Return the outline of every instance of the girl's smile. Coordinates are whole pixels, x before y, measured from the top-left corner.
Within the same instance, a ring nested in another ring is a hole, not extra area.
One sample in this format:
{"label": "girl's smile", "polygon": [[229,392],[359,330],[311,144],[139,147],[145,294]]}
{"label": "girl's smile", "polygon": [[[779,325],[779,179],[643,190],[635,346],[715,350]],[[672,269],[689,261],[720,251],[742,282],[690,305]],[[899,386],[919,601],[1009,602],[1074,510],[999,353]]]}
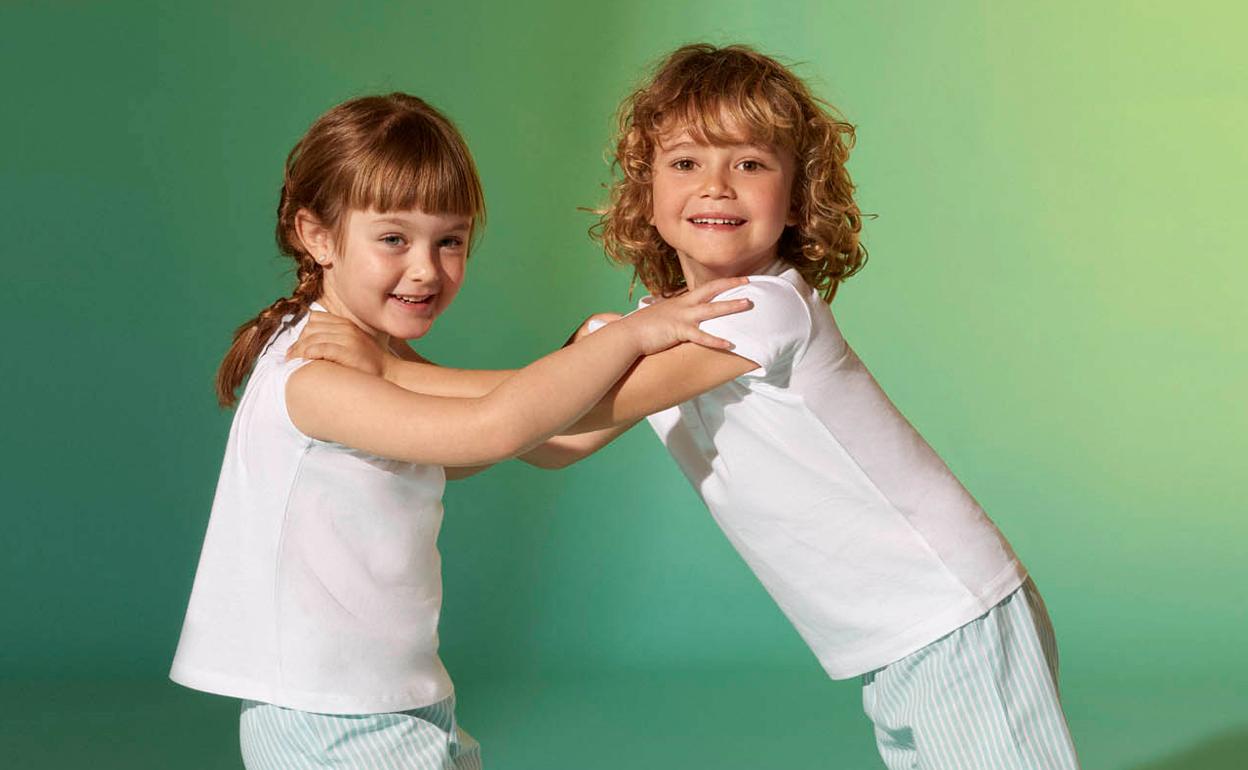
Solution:
{"label": "girl's smile", "polygon": [[437,293],[431,293],[420,295],[401,295],[391,293],[389,299],[398,303],[398,307],[402,312],[406,312],[423,317],[431,316],[433,311],[435,301],[438,295]]}

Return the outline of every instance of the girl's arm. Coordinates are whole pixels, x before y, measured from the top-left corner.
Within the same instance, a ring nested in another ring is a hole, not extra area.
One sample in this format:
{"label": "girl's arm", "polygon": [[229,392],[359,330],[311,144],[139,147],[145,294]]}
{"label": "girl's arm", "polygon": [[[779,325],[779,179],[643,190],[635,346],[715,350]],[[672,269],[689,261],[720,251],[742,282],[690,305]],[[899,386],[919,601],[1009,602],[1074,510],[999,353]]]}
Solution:
{"label": "girl's arm", "polygon": [[[347,319],[325,312],[313,311],[295,344],[288,350],[287,357],[327,360],[369,374],[381,377],[407,390],[428,395],[474,398],[485,396],[514,374],[516,370],[475,370],[447,368],[432,363],[403,342],[394,342],[387,352],[373,338]],[[568,436],[555,436],[516,458],[535,466],[550,469],[562,468],[598,450],[623,433],[631,425]],[[489,465],[448,467],[447,480],[463,479],[487,469]],[[587,333],[588,319],[567,342],[572,343]],[[597,314],[588,320],[619,320],[619,314]]]}
{"label": "girl's arm", "polygon": [[[547,469],[561,469],[589,456],[623,434],[644,417],[680,403],[757,368],[755,361],[686,342],[634,364],[608,393],[578,423],[517,457],[522,461]],[[314,313],[296,344],[291,348],[290,357],[323,358],[384,378],[408,390],[432,395],[482,397],[514,374],[516,370],[475,370],[451,369],[434,365],[402,343],[388,354],[351,322],[327,313]],[[488,466],[448,471],[448,478],[464,478]],[[586,321],[568,342],[584,339],[589,331]],[[614,314],[602,314],[590,318],[608,322],[621,318]]]}
{"label": "girl's arm", "polygon": [[683,297],[657,304],[611,325],[579,343],[550,354],[502,381],[488,394],[475,398],[440,397],[410,392],[379,378],[325,361],[314,361],[295,372],[288,381],[286,397],[289,416],[300,431],[317,439],[337,442],[378,455],[412,462],[456,466],[490,463],[521,454],[578,419],[611,388],[620,375],[640,356],[663,350],[684,339],[721,348],[728,344],[698,330],[700,321],[749,308],[748,301],[706,303],[717,294],[746,280],[728,279],[711,283]]}

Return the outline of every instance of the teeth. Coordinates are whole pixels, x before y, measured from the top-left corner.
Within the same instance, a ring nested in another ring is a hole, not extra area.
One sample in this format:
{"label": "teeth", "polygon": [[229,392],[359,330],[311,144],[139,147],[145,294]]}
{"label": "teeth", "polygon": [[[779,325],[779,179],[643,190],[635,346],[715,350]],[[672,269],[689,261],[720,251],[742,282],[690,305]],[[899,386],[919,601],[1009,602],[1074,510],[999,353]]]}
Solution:
{"label": "teeth", "polygon": [[402,295],[392,294],[393,297],[407,304],[418,304],[423,302],[428,299],[431,295],[424,295],[419,297],[415,297],[408,295]]}
{"label": "teeth", "polygon": [[743,220],[736,219],[714,218],[695,218],[690,221],[699,224],[735,225],[743,223]]}

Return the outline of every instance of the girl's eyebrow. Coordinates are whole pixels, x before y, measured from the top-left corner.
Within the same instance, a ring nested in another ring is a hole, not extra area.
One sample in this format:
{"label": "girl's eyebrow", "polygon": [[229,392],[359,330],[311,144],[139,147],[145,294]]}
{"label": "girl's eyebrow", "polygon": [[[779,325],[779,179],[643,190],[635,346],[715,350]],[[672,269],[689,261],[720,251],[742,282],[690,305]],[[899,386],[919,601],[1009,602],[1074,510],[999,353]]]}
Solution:
{"label": "girl's eyebrow", "polygon": [[[374,224],[386,224],[398,227],[415,227],[414,223],[401,217],[393,216],[388,216],[374,220]],[[445,229],[448,232],[467,231],[471,229],[471,220],[467,219],[463,219],[453,223]]]}
{"label": "girl's eyebrow", "polygon": [[388,224],[400,227],[406,227],[411,226],[411,223],[399,217],[384,217],[374,220],[373,224]]}

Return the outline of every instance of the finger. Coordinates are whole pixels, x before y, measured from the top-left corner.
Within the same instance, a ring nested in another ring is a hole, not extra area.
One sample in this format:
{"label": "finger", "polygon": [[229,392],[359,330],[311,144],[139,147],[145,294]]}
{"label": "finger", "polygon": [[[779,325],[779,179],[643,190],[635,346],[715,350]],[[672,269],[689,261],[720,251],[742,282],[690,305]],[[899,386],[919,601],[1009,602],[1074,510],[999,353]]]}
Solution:
{"label": "finger", "polygon": [[306,346],[302,357],[309,359],[325,360],[339,363],[343,363],[336,354],[339,350],[336,346],[322,343],[315,344]]}
{"label": "finger", "polygon": [[300,335],[292,346],[292,350],[302,344],[306,344],[311,341],[316,340],[323,337],[323,333],[315,331],[316,330],[310,331],[305,329]]}
{"label": "finger", "polygon": [[308,328],[320,329],[343,328],[344,326],[355,326],[351,322],[346,319],[327,313],[316,311],[310,318],[308,322]]}
{"label": "finger", "polygon": [[734,299],[705,303],[695,308],[695,315],[702,320],[706,320],[745,311],[753,308],[754,304],[749,298]]}
{"label": "finger", "polygon": [[727,350],[731,350],[735,347],[730,341],[698,330],[689,337],[689,341],[704,347]]}

